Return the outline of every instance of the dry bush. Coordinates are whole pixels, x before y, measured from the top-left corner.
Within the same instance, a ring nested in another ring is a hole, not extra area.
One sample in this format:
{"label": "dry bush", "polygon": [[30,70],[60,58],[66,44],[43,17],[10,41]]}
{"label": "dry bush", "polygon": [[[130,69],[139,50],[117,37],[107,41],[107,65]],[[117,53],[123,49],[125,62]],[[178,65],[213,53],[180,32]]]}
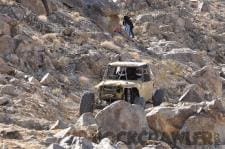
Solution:
{"label": "dry bush", "polygon": [[80,21],[85,19],[85,18],[81,16],[79,12],[74,12],[70,13],[72,19],[76,22],[80,22]]}
{"label": "dry bush", "polygon": [[44,22],[47,22],[48,20],[47,16],[45,15],[40,15],[39,14],[38,19]]}
{"label": "dry bush", "polygon": [[46,34],[42,36],[43,40],[48,40],[46,41],[52,42],[57,39],[58,33],[49,33],[47,34]]}
{"label": "dry bush", "polygon": [[91,35],[89,33],[85,32],[80,32],[76,34],[76,43],[80,44],[81,45],[85,43],[89,42]]}
{"label": "dry bush", "polygon": [[124,37],[120,35],[117,35],[113,37],[115,44],[122,46],[124,45],[125,41]]}
{"label": "dry bush", "polygon": [[69,65],[70,61],[70,58],[63,56],[59,58],[58,63],[61,67],[65,67],[65,66]]}
{"label": "dry bush", "polygon": [[51,91],[53,95],[59,97],[61,95],[62,95],[63,92],[61,88],[53,88],[55,89],[51,89],[53,90]]}
{"label": "dry bush", "polygon": [[142,35],[143,27],[141,26],[136,26],[134,29],[135,36],[136,35],[141,36]]}

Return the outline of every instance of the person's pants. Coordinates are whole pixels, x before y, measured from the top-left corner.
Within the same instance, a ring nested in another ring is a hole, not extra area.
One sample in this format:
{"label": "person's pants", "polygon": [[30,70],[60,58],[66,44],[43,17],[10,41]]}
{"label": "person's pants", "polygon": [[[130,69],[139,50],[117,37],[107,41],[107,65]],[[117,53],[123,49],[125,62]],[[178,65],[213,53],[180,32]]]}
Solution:
{"label": "person's pants", "polygon": [[128,36],[134,38],[133,28],[130,27],[130,25],[126,24],[125,29],[126,33],[127,31]]}

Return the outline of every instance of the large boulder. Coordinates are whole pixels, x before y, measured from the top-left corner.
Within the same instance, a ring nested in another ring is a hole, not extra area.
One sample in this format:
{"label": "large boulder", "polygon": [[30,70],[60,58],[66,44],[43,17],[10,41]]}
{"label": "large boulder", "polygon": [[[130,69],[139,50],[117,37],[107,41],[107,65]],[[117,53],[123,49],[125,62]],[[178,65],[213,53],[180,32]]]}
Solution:
{"label": "large boulder", "polygon": [[189,117],[185,122],[182,128],[179,133],[178,142],[184,146],[180,148],[184,148],[185,145],[207,145],[220,144],[224,144],[225,142],[225,124],[224,113],[218,112],[212,112],[212,111],[209,113],[205,113],[203,112],[197,115]]}
{"label": "large boulder", "polygon": [[192,85],[188,85],[184,91],[183,95],[179,98],[179,101],[186,102],[200,102],[204,100],[205,99],[204,97],[205,95],[203,89],[201,89],[198,85],[194,84],[190,84]]}
{"label": "large boulder", "polygon": [[119,140],[124,142],[127,144],[134,144],[143,143],[148,139],[150,130],[145,116],[145,113],[142,107],[138,105],[131,105],[131,104],[124,101],[116,101],[99,112],[97,113],[96,117],[95,117],[102,137],[110,137],[114,140]]}
{"label": "large boulder", "polygon": [[108,0],[94,0],[96,1],[88,0],[82,0],[81,3],[84,8],[95,9],[99,9],[105,16],[116,15],[114,14],[119,14],[119,10],[117,6],[112,2],[111,2]]}
{"label": "large boulder", "polygon": [[106,138],[102,139],[98,145],[97,144],[96,149],[116,149],[116,147],[114,147],[112,142],[109,138]]}
{"label": "large boulder", "polygon": [[93,113],[85,113],[81,115],[80,118],[79,118],[74,126],[74,130],[73,133],[74,135],[91,139],[95,137],[97,133],[98,129],[98,127],[95,119]]}
{"label": "large boulder", "polygon": [[10,25],[3,19],[7,17],[0,15],[0,35],[10,35],[11,31],[10,30]]}
{"label": "large boulder", "polygon": [[6,139],[22,139],[23,138],[21,133],[17,130],[13,130],[9,128],[7,128],[2,130],[1,129],[0,134],[1,138]]}
{"label": "large boulder", "polygon": [[2,96],[4,97],[0,97],[0,106],[10,103],[10,98],[7,96]]}
{"label": "large boulder", "polygon": [[[170,41],[162,40],[158,40],[160,41],[150,42],[150,46],[151,47],[147,48],[149,54],[153,55],[154,56],[161,57],[159,58],[163,57],[163,53],[164,54],[167,52],[172,50],[173,49],[181,48],[183,45],[175,41]],[[167,30],[168,30],[168,28],[164,29]]]}
{"label": "large boulder", "polygon": [[144,13],[146,14],[141,14],[136,17],[136,21],[138,25],[139,24],[146,22],[153,22],[154,18],[154,16],[150,13]]}
{"label": "large boulder", "polygon": [[61,120],[57,120],[52,126],[51,124],[50,130],[59,129],[64,129],[68,127],[68,125],[62,121]]}
{"label": "large boulder", "polygon": [[136,11],[145,9],[150,6],[147,4],[149,4],[147,0],[115,0],[117,5],[119,6],[121,10],[124,9],[128,9],[130,11]]}
{"label": "large boulder", "polygon": [[221,79],[218,71],[212,67],[210,66],[206,66],[201,69],[195,72],[190,75],[186,76],[187,79],[190,83],[199,85],[201,88],[210,93],[214,96],[221,97],[222,95],[222,79]]}
{"label": "large boulder", "polygon": [[18,95],[18,91],[16,87],[14,85],[8,84],[6,85],[0,85],[0,95],[6,94],[9,95],[14,96]]}
{"label": "large boulder", "polygon": [[194,105],[188,104],[190,105],[185,105],[167,106],[161,105],[163,106],[154,107],[146,110],[147,114],[146,115],[148,123],[150,128],[157,132],[158,134],[166,139],[170,142],[173,142],[177,135],[179,131],[179,130],[183,125],[186,119],[195,113],[196,113],[199,108],[198,105]]}
{"label": "large boulder", "polygon": [[1,65],[0,69],[0,73],[7,74],[8,74],[13,71],[12,67],[11,67],[5,63],[5,62],[1,57],[0,60],[0,67]]}
{"label": "large boulder", "polygon": [[22,2],[20,3],[34,12],[39,15],[42,15],[46,14],[46,11],[44,6],[41,0],[36,1],[38,0],[23,0],[19,1]]}
{"label": "large boulder", "polygon": [[185,64],[187,64],[191,62],[192,63],[194,63],[201,67],[205,65],[207,63],[204,60],[204,53],[202,52],[198,52],[188,48],[180,48],[176,49],[173,49],[162,56],[167,59],[171,59],[176,60]]}
{"label": "large boulder", "polygon": [[15,51],[15,53],[19,59],[20,63],[19,64],[20,70],[27,72],[35,71],[36,72],[38,71],[39,73],[44,70],[48,70],[49,71],[55,68],[54,67],[52,63],[52,60],[54,60],[50,58],[48,53],[46,51],[44,45],[43,47],[43,43],[36,40],[32,40],[29,38],[23,35],[19,34],[14,37],[15,41],[18,42],[18,45]]}
{"label": "large boulder", "polygon": [[200,12],[209,12],[210,10],[210,1],[202,1],[198,3],[198,8]]}
{"label": "large boulder", "polygon": [[106,0],[94,0],[96,1],[88,0],[83,0],[80,2],[83,8],[84,12],[94,20],[97,25],[102,26],[100,27],[106,31],[113,32],[113,30],[115,27],[115,26],[119,25],[120,20],[118,14],[119,16],[119,10],[117,6],[112,1]]}
{"label": "large boulder", "polygon": [[0,56],[4,56],[12,52],[15,46],[14,47],[14,42],[12,38],[8,35],[2,35],[4,36],[0,36]]}

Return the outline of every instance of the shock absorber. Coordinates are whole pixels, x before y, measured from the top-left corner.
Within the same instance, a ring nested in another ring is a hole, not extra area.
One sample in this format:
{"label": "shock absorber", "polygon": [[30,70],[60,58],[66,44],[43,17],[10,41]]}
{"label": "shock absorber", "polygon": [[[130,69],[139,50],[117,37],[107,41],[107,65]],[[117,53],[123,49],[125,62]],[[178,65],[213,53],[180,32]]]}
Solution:
{"label": "shock absorber", "polygon": [[127,100],[130,104],[131,102],[131,91],[128,87],[127,89]]}

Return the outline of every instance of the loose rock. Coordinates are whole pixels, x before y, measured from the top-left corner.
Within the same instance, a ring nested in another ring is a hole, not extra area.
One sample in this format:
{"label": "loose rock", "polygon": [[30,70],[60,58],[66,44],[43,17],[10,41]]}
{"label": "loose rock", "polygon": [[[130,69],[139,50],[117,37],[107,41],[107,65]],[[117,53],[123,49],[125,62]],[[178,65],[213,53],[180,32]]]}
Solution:
{"label": "loose rock", "polygon": [[[106,107],[98,113],[97,113],[96,117],[97,125],[98,123],[100,133],[105,137],[111,137],[115,139],[115,140],[119,140],[123,141],[128,144],[133,144],[142,143],[146,141],[149,135],[150,130],[147,123],[146,119],[144,115],[145,115],[143,108],[138,105],[131,105],[131,104],[124,101],[117,101]],[[137,138],[143,138],[141,139],[137,140],[139,139]]]}

